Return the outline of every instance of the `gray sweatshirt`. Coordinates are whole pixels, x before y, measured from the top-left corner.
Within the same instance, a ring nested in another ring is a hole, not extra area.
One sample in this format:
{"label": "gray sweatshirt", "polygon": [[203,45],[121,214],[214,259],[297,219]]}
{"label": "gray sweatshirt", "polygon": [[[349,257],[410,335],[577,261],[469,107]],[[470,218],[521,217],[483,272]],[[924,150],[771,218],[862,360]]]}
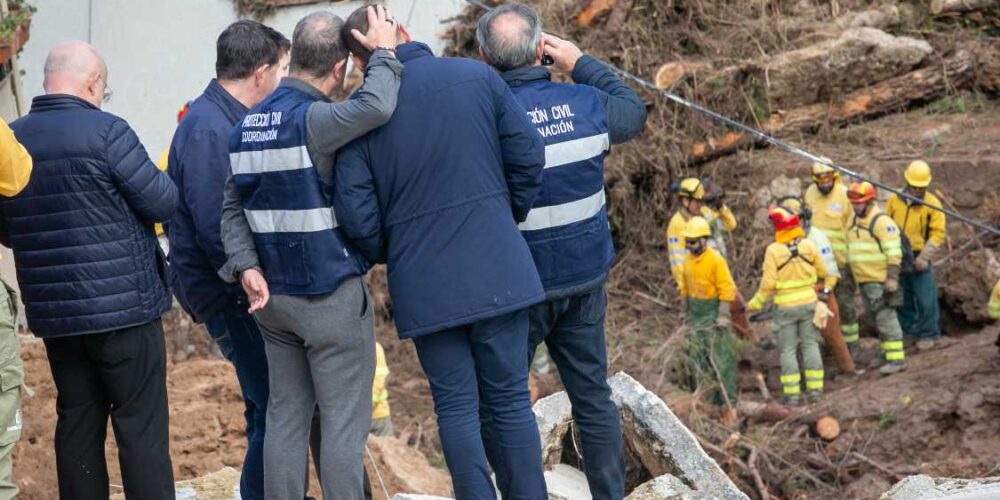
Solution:
{"label": "gray sweatshirt", "polygon": [[[325,185],[332,186],[334,161],[337,150],[351,141],[386,123],[395,109],[403,64],[380,50],[375,52],[369,62],[364,83],[353,98],[341,103],[335,103],[313,86],[297,78],[287,77],[282,80],[281,86],[292,87],[317,97],[318,101],[310,105],[307,114],[307,141],[311,159]],[[219,271],[220,278],[228,282],[236,282],[243,271],[260,265],[250,227],[243,210],[242,199],[231,174],[225,185],[221,222],[221,237],[228,261]]]}

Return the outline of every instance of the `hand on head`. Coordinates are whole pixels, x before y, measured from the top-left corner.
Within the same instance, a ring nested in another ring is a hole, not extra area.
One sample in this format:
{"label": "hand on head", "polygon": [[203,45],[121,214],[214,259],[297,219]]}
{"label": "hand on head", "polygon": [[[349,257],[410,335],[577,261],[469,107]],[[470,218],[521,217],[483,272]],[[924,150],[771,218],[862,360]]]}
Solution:
{"label": "hand on head", "polygon": [[392,17],[390,12],[384,6],[379,5],[367,7],[368,23],[369,27],[367,33],[362,34],[358,29],[352,29],[351,33],[357,41],[369,50],[373,50],[377,47],[388,48],[393,48],[397,45],[399,25],[397,21]]}

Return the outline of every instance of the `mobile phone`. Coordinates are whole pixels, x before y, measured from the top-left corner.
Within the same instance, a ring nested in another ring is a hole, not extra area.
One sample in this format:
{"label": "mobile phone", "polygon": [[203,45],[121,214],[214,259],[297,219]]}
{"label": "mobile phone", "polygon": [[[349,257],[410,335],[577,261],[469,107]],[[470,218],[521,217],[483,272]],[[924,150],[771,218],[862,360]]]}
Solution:
{"label": "mobile phone", "polygon": [[543,55],[541,59],[541,64],[544,66],[549,66],[553,65],[555,61],[554,60],[548,53],[543,53]]}

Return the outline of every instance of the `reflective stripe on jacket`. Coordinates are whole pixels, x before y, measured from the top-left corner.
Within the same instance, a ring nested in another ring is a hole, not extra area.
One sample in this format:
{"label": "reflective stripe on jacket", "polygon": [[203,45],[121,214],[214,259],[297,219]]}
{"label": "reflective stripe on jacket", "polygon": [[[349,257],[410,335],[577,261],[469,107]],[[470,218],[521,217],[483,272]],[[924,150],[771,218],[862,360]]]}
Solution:
{"label": "reflective stripe on jacket", "polygon": [[[946,235],[946,217],[942,212],[917,204],[910,204],[893,193],[886,204],[886,212],[894,221],[899,228],[903,230],[910,242],[912,248],[915,253],[922,250],[928,241],[933,243],[938,247],[943,246]],[[933,207],[942,208],[942,203],[930,192],[924,194],[924,202]]]}
{"label": "reflective stripe on jacket", "polygon": [[804,201],[810,208],[812,212],[812,225],[817,228],[822,229],[829,240],[839,267],[844,267],[847,261],[846,231],[853,216],[851,204],[847,197],[847,188],[837,180],[831,192],[827,195],[822,194],[814,183],[809,186],[804,195]]}
{"label": "reflective stripe on jacket", "polygon": [[870,233],[869,228],[873,219],[884,212],[873,204],[865,218],[861,219],[855,217],[847,233],[848,249],[848,259],[855,281],[860,284],[876,282],[883,283],[886,279],[888,266],[900,266],[902,261],[902,244],[898,227],[889,216],[879,217]]}
{"label": "reflective stripe on jacket", "polygon": [[700,300],[708,300],[717,299],[727,302],[735,301],[736,287],[726,261],[718,252],[711,248],[707,248],[700,256],[689,254],[684,257],[683,271],[684,279],[684,296]]}
{"label": "reflective stripe on jacket", "polygon": [[[794,244],[772,243],[767,247],[763,266],[763,275],[758,289],[751,303],[756,305],[750,309],[758,309],[773,296],[775,306],[779,308],[800,306],[815,303],[817,299],[815,287],[819,277],[825,277],[829,289],[830,280],[836,280],[829,276],[826,266],[815,245],[809,239],[799,239]],[[792,247],[797,249],[797,257],[792,252]]]}

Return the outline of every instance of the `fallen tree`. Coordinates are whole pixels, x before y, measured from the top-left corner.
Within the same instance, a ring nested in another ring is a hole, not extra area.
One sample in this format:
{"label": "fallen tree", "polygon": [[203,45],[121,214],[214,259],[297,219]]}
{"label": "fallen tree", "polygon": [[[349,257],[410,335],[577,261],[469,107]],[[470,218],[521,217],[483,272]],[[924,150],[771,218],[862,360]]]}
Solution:
{"label": "fallen tree", "polygon": [[[927,101],[943,95],[949,91],[968,87],[974,80],[976,58],[971,50],[961,50],[940,63],[925,67],[848,94],[844,98],[829,104],[814,104],[772,114],[760,127],[767,135],[780,136],[806,131],[821,126],[838,126],[862,119],[872,118],[900,110],[915,102]],[[742,132],[730,131],[719,137],[696,142],[690,148],[690,162],[699,163],[721,157],[750,146],[756,142],[755,138]]]}
{"label": "fallen tree", "polygon": [[996,7],[1000,4],[1000,0],[932,0],[930,6],[930,11],[932,15],[938,16],[953,13],[962,13],[988,9]]}

